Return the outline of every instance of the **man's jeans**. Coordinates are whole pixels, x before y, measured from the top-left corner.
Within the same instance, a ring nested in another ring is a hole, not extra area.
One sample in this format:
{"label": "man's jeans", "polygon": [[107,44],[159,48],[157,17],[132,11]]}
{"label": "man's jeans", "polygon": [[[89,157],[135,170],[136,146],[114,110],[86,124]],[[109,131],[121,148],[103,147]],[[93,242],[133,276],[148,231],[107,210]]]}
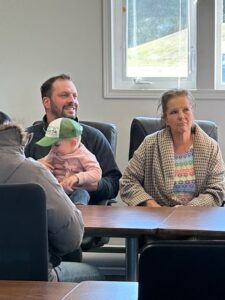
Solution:
{"label": "man's jeans", "polygon": [[54,269],[57,275],[58,279],[58,281],[63,282],[78,282],[90,280],[100,281],[104,280],[104,275],[102,275],[96,267],[85,263],[67,262],[61,262],[61,264]]}

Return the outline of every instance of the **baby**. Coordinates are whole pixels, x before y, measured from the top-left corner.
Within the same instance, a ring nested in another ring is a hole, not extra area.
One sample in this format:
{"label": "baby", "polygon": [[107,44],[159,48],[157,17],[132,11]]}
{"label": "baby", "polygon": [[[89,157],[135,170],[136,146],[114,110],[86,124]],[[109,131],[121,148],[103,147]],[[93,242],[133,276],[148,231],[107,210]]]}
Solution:
{"label": "baby", "polygon": [[69,196],[73,203],[87,205],[90,199],[90,196],[87,190],[91,190],[91,186],[99,182],[102,176],[102,172],[99,164],[94,155],[81,143],[82,127],[78,122],[68,118],[58,118],[50,123],[47,129],[45,136],[36,143],[39,145],[45,147],[52,146],[48,155],[41,159],[39,161],[49,168],[54,174],[54,166],[57,164],[62,164],[66,171],[65,176],[56,176],[59,182]]}

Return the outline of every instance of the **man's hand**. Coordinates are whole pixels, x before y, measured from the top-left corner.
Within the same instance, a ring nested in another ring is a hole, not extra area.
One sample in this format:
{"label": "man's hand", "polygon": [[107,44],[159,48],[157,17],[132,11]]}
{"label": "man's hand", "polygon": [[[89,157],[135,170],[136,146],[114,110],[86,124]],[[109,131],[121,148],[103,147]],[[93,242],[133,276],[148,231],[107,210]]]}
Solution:
{"label": "man's hand", "polygon": [[66,173],[66,170],[64,165],[55,163],[54,168],[53,174],[57,177],[65,177]]}
{"label": "man's hand", "polygon": [[92,191],[96,191],[98,187],[98,182],[94,182],[94,183],[89,184],[87,188],[85,189],[90,192]]}

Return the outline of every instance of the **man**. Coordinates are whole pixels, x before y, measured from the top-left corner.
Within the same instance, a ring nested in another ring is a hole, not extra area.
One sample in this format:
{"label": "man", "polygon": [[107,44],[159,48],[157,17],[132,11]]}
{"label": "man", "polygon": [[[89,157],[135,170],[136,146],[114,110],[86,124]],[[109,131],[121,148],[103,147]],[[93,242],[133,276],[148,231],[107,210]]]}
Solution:
{"label": "man", "polygon": [[80,212],[68,197],[52,173],[39,163],[31,158],[26,158],[24,152],[24,148],[29,139],[29,135],[19,126],[13,122],[6,114],[0,112],[0,184],[15,183],[36,183],[41,185],[45,191],[46,197],[48,233],[49,247],[49,280],[72,281],[91,280],[97,280],[102,278],[97,269],[85,264],[73,263],[61,263],[61,256],[71,252],[79,248],[83,236],[84,228],[82,217]]}
{"label": "man", "polygon": [[44,188],[46,196],[47,215],[48,221],[49,255],[49,280],[54,279],[55,272],[53,272],[53,268],[59,265],[61,260],[61,256],[79,248],[82,238],[84,229],[83,222],[80,212],[67,196],[64,191],[50,171],[49,171],[38,162],[30,158],[26,158],[24,154],[24,148],[28,141],[29,135],[23,131],[21,127],[12,122],[8,116],[1,112],[0,113],[0,184],[21,183],[35,183],[39,184]]}
{"label": "man", "polygon": [[[77,115],[77,111],[79,107],[78,96],[77,90],[70,76],[63,74],[60,75],[53,77],[44,82],[41,89],[42,102],[46,113],[42,121],[33,123],[35,124],[27,129],[28,133],[33,133],[33,139],[26,148],[25,153],[27,157],[32,157],[35,159],[40,159],[48,154],[50,147],[40,147],[35,143],[44,136],[49,123],[57,118],[66,117],[74,119],[78,122]],[[119,181],[121,174],[115,161],[110,145],[104,135],[96,129],[82,123],[83,128],[82,141],[86,148],[96,156],[102,170],[102,179],[89,190],[90,196],[90,204],[97,204],[97,202],[104,200],[111,199],[117,196],[119,188]],[[53,174],[62,174],[63,170],[59,169],[55,169]]]}

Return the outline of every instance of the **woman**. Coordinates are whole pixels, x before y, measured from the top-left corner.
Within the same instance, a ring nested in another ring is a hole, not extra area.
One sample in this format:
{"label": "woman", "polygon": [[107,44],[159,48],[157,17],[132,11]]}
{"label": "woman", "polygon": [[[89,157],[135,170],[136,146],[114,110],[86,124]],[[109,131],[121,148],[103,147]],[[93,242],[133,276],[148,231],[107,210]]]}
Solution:
{"label": "woman", "polygon": [[152,207],[189,205],[192,206],[221,206],[225,194],[224,171],[224,164],[218,144],[203,131],[198,125],[194,123],[193,108],[193,98],[189,91],[184,90],[174,89],[166,92],[162,95],[160,105],[162,108],[162,120],[165,124],[165,128],[157,132],[146,137],[130,161],[120,181],[120,191],[122,200],[129,205],[142,205]]}

